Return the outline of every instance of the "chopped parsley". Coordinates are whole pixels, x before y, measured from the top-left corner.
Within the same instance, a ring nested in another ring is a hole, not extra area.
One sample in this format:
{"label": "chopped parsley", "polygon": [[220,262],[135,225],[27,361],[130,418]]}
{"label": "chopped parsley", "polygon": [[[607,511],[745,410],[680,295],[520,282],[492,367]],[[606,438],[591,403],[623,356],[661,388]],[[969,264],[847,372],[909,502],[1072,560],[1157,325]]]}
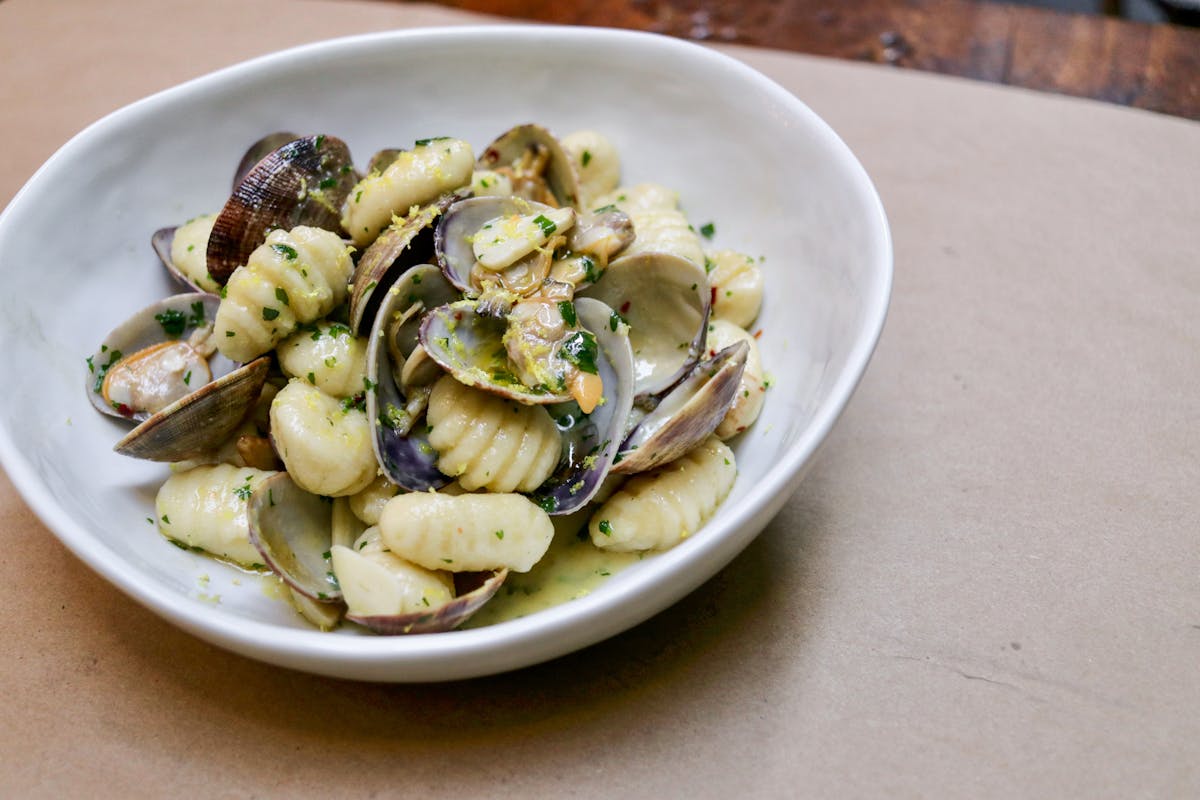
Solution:
{"label": "chopped parsley", "polygon": [[596,339],[591,333],[584,331],[575,331],[565,338],[559,352],[565,360],[574,365],[582,371],[591,374],[598,374],[596,363],[598,352]]}
{"label": "chopped parsley", "polygon": [[709,221],[700,227],[699,232],[707,239],[711,239],[715,233],[715,224]]}
{"label": "chopped parsley", "polygon": [[276,299],[278,300],[286,306],[290,305],[289,298],[285,290],[281,287],[276,287],[275,294]]}
{"label": "chopped parsley", "polygon": [[598,528],[601,533],[606,536],[612,536],[612,526],[608,520],[601,520],[598,525]]}
{"label": "chopped parsley", "polygon": [[574,327],[577,323],[577,316],[573,302],[568,300],[558,302],[558,308],[564,321],[569,326]]}
{"label": "chopped parsley", "polygon": [[557,229],[557,225],[543,214],[539,214],[533,219],[534,224],[538,225],[545,236],[550,237]]}
{"label": "chopped parsley", "polygon": [[498,540],[503,540],[504,536],[504,531],[502,530],[495,530],[494,534]]}
{"label": "chopped parsley", "polygon": [[590,151],[584,150],[582,154],[581,161],[582,166],[587,167],[590,162],[592,158]]}
{"label": "chopped parsley", "polygon": [[290,261],[295,261],[298,257],[298,252],[292,247],[286,244],[275,243],[270,248]]}
{"label": "chopped parsley", "polygon": [[262,307],[262,318],[267,321],[270,321],[276,319],[280,313],[277,309],[269,307]]}
{"label": "chopped parsley", "polygon": [[183,333],[187,325],[187,316],[182,312],[175,309],[168,309],[160,313],[154,315],[155,320],[159,323],[167,337],[173,339],[179,338]]}

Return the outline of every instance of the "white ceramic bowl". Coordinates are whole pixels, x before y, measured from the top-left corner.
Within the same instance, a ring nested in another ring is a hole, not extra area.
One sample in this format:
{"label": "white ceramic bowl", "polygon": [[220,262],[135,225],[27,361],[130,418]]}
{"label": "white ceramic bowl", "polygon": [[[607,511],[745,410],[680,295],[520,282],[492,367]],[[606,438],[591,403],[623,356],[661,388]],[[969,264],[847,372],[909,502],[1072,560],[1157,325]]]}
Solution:
{"label": "white ceramic bowl", "polygon": [[[600,29],[509,26],[391,32],[317,43],[240,64],[137,102],[95,123],[66,144],[35,174],[0,217],[0,259],[5,287],[0,374],[11,376],[0,399],[0,455],[12,480],[41,519],[80,558],[130,596],[199,637],[253,658],[322,674],[369,680],[424,681],[478,676],[536,663],[604,639],[642,621],[700,585],[743,549],[787,500],[866,368],[885,316],[893,268],[889,232],[879,199],[863,168],[833,131],[794,96],[740,62],[704,48],[665,37]],[[605,132],[620,149],[626,182],[655,181],[676,188],[692,221],[717,225],[713,245],[763,256],[768,293],[760,319],[762,357],[773,380],[760,421],[735,443],[740,477],[715,519],[694,537],[615,576],[589,596],[521,619],[479,629],[403,638],[322,633],[307,628],[281,600],[267,596],[257,579],[168,544],[147,521],[166,467],[116,456],[111,449],[124,428],[91,409],[82,389],[85,356],[121,318],[173,290],[148,244],[153,230],[221,207],[233,169],[248,144],[271,130],[330,133],[346,140],[359,163],[378,149],[440,134],[464,137],[479,147],[514,124],[532,121],[561,133],[588,127]]]}

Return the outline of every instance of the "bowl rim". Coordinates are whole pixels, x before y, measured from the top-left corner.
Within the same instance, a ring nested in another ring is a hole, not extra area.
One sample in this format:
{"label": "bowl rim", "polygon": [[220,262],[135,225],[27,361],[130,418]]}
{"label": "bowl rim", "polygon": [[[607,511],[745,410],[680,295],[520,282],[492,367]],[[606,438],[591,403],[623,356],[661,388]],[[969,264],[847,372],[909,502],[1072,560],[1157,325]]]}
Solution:
{"label": "bowl rim", "polygon": [[400,637],[350,636],[283,627],[196,602],[155,583],[140,583],[121,557],[58,504],[26,454],[15,445],[7,425],[0,423],[0,462],[29,507],[69,550],[118,589],[164,619],[209,642],[257,660],[316,673],[352,679],[415,682],[466,678],[498,673],[552,659],[610,637],[654,615],[702,584],[742,550],[790,498],[819,445],[825,440],[862,378],[885,324],[893,277],[892,239],[882,201],[861,163],[833,129],[800,99],[767,76],[728,54],[687,41],[654,33],[608,28],[526,24],[487,24],[378,31],[311,42],[235,63],[141,98],[94,121],[67,141],[30,177],[0,214],[0,244],[5,239],[6,223],[44,173],[114,125],[179,96],[221,87],[243,75],[265,69],[286,71],[292,64],[316,57],[331,57],[380,44],[458,40],[511,43],[514,37],[553,37],[581,43],[649,47],[735,72],[805,121],[810,132],[839,157],[868,206],[877,262],[864,289],[863,324],[857,330],[843,367],[797,440],[740,501],[718,536],[695,537],[655,557],[655,566],[606,585],[604,593],[588,595],[523,618],[475,629]]}

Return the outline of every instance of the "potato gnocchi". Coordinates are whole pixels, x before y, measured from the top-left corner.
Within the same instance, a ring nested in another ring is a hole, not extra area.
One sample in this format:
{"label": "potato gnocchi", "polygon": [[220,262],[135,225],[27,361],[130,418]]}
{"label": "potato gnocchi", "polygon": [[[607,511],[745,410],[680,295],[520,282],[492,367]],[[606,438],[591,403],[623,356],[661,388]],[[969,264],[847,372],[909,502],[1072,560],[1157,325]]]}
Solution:
{"label": "potato gnocchi", "polygon": [[559,140],[539,125],[520,125],[476,151],[466,140],[438,136],[376,154],[360,174],[343,142],[325,134],[292,139],[275,133],[251,147],[253,169],[237,179],[240,193],[263,192],[263,202],[230,199],[220,214],[205,214],[155,235],[155,248],[172,274],[203,291],[165,299],[114,330],[88,361],[88,392],[97,410],[138,423],[128,436],[141,456],[172,463],[172,473],[156,494],[155,525],[171,542],[244,568],[278,574],[299,614],[323,631],[353,622],[384,634],[440,631],[460,626],[485,603],[491,620],[504,619],[502,586],[510,574],[567,578],[562,554],[586,547],[593,564],[630,563],[630,557],[609,554],[664,551],[699,533],[732,490],[738,467],[727,441],[749,429],[761,411],[766,386],[755,333],[764,292],[760,262],[735,250],[706,250],[713,226],[694,227],[674,190],[657,183],[622,184],[619,149],[600,132],[581,129]]}

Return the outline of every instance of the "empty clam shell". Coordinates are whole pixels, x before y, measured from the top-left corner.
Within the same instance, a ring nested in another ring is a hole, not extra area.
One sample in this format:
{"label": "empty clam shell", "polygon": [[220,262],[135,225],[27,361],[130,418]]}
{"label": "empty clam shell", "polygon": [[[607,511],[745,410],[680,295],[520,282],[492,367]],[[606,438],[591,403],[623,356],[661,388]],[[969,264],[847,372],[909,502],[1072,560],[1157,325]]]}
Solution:
{"label": "empty clam shell", "polygon": [[381,292],[389,288],[398,276],[414,265],[432,263],[434,259],[434,223],[461,195],[451,194],[421,208],[413,214],[392,225],[370,245],[359,260],[353,277],[349,303],[350,326],[358,335],[362,335],[372,324],[380,304]]}
{"label": "empty clam shell", "polygon": [[711,294],[704,269],[681,257],[665,253],[652,252],[616,258],[609,266],[602,279],[578,294],[602,301],[617,311],[630,325],[630,340],[634,351],[635,397],[642,398],[659,394],[673,385],[697,362],[703,351]]}
{"label": "empty clam shell", "polygon": [[458,295],[436,266],[418,265],[408,270],[385,292],[368,340],[367,359],[368,378],[372,387],[366,398],[366,416],[375,423],[373,442],[377,459],[385,473],[392,482],[408,490],[422,491],[443,486],[451,480],[437,469],[437,453],[429,443],[424,427],[403,419],[407,401],[396,380],[392,351],[407,359],[417,345],[422,312]]}
{"label": "empty clam shell", "polygon": [[209,383],[151,416],[132,430],[113,447],[120,454],[148,460],[172,462],[198,457],[222,443],[254,407],[266,378],[270,363],[269,357],[262,357]]}
{"label": "empty clam shell", "polygon": [[247,510],[250,541],[263,557],[264,563],[298,593],[314,601],[329,603],[341,601],[342,593],[330,566],[329,553],[333,543],[333,505],[330,500],[300,489],[287,473],[278,473],[261,482],[250,497]]}
{"label": "empty clam shell", "polygon": [[611,472],[618,474],[629,474],[646,471],[679,458],[701,443],[717,428],[733,401],[746,363],[749,347],[745,341],[739,341],[717,353],[714,357],[697,364],[681,382],[663,397],[653,412],[645,416],[622,443]]}
{"label": "empty clam shell", "polygon": [[251,252],[260,245],[271,230],[278,228],[290,230],[301,224],[341,232],[340,207],[357,180],[346,143],[332,136],[316,135],[295,139],[269,153],[255,164],[238,184],[214,223],[207,250],[208,271],[218,283],[223,284],[237,267],[245,263]]}
{"label": "empty clam shell", "polygon": [[491,572],[470,572],[454,573],[456,597],[440,607],[417,613],[392,615],[376,615],[368,616],[347,614],[346,619],[365,626],[377,633],[388,635],[399,635],[441,632],[451,630],[464,622],[489,600],[502,585],[508,574],[507,568]]}
{"label": "empty clam shell", "polygon": [[[476,162],[479,169],[497,170],[504,167],[514,167],[514,193],[544,203],[551,198],[536,190],[544,187],[560,206],[579,207],[579,179],[572,161],[556,137],[545,128],[534,124],[524,124],[513,128],[500,136],[485,149]],[[522,159],[539,163],[541,167],[537,174],[526,174],[521,165]]]}
{"label": "empty clam shell", "polygon": [[586,416],[574,401],[547,408],[559,426],[563,448],[559,466],[549,479],[531,493],[531,499],[551,515],[566,514],[581,508],[598,490],[614,461],[633,402],[633,355],[625,326],[618,324],[611,308],[596,299],[580,298],[574,303],[580,325],[596,337],[599,350],[596,365],[604,386],[601,402]]}

